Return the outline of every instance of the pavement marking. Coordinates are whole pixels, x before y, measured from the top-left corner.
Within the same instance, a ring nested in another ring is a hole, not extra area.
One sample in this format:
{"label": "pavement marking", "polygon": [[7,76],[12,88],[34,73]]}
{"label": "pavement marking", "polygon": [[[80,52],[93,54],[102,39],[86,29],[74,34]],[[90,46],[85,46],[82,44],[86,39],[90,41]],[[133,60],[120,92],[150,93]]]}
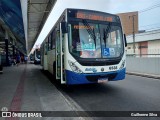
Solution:
{"label": "pavement marking", "polygon": [[[10,106],[9,111],[20,111],[21,109],[22,101],[24,90],[24,84],[26,76],[26,66],[27,66],[26,64],[22,74],[21,75],[17,88],[13,98]],[[19,120],[19,117],[14,117],[16,118],[10,117],[9,117],[4,120]]]}

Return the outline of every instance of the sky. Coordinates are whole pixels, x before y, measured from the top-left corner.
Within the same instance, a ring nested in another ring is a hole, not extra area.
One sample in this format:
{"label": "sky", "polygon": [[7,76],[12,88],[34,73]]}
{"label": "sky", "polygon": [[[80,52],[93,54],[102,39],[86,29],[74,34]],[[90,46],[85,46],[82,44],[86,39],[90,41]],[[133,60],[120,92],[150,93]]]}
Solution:
{"label": "sky", "polygon": [[52,28],[58,19],[59,17],[66,8],[77,8],[95,10],[110,13],[114,14],[119,13],[130,12],[134,11],[138,11],[139,23],[139,30],[145,30],[160,29],[160,0],[57,0],[57,1],[50,14],[39,36],[35,44],[36,45],[38,45],[42,43],[47,35],[48,35],[48,33]]}

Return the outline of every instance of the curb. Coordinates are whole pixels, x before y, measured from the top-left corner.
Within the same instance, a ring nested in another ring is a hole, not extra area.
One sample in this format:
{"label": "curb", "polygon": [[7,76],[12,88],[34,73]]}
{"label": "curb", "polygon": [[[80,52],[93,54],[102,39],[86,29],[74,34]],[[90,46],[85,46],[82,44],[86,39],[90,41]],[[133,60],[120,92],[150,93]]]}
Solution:
{"label": "curb", "polygon": [[144,77],[150,78],[159,79],[160,81],[160,76],[153,75],[140,73],[132,72],[126,72],[126,74],[130,75],[134,75]]}

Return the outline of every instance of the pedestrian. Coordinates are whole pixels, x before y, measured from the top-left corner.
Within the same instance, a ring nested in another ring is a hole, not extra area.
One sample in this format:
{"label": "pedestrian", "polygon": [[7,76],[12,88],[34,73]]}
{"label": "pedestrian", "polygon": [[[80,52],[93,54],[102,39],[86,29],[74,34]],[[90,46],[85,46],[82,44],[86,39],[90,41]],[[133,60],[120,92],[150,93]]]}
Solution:
{"label": "pedestrian", "polygon": [[28,60],[27,56],[24,56],[24,61],[26,65],[27,62],[27,58]]}
{"label": "pedestrian", "polygon": [[22,54],[21,59],[21,63],[24,63],[24,56]]}
{"label": "pedestrian", "polygon": [[16,57],[16,61],[17,67],[19,65],[20,61],[21,58],[19,54],[18,53]]}

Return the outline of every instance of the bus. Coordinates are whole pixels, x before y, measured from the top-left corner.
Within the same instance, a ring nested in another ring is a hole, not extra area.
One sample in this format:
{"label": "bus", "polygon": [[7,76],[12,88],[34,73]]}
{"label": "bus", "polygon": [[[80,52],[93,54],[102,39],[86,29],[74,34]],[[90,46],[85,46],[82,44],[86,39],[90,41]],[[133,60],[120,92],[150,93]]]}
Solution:
{"label": "bus", "polygon": [[64,10],[64,11],[45,39],[41,45],[41,57],[42,62],[41,62],[43,69],[48,71],[55,76],[55,79],[60,81],[62,85],[63,84],[69,85],[80,84],[98,83],[100,82],[121,80],[125,79],[126,65],[126,54],[125,47],[127,46],[125,34],[123,34],[121,22],[119,16],[107,13],[97,11],[82,9],[72,9],[68,8]]}
{"label": "bus", "polygon": [[40,64],[41,62],[41,56],[40,49],[36,48],[34,51],[33,56],[31,57],[34,62],[34,64]]}

